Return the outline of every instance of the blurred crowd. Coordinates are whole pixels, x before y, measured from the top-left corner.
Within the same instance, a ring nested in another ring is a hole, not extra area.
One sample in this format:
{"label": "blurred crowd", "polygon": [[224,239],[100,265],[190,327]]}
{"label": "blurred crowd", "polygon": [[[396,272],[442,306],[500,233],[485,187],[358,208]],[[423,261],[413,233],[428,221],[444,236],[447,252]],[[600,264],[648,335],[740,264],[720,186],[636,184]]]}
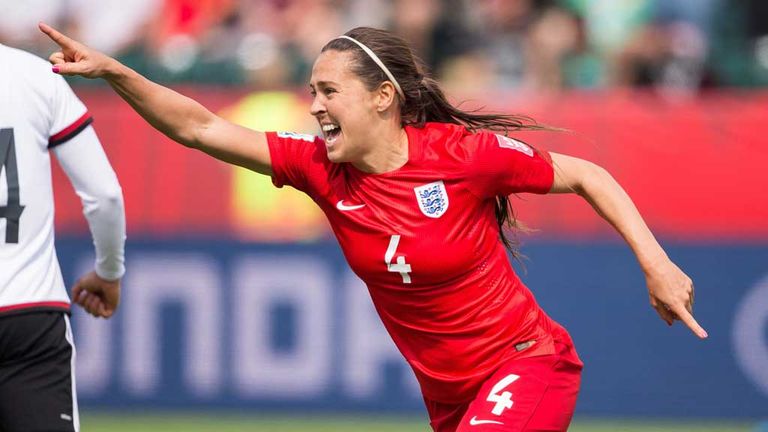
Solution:
{"label": "blurred crowd", "polygon": [[555,92],[565,88],[651,87],[672,94],[692,94],[707,88],[729,86],[751,87],[768,85],[768,0],[306,0],[0,0],[0,42],[47,55],[53,46],[37,32],[36,23],[42,19],[78,39],[115,57],[157,81],[252,85],[256,88],[292,88],[306,85],[311,65],[320,49],[328,40],[358,25],[391,29],[408,40],[446,87],[472,91],[497,90]]}

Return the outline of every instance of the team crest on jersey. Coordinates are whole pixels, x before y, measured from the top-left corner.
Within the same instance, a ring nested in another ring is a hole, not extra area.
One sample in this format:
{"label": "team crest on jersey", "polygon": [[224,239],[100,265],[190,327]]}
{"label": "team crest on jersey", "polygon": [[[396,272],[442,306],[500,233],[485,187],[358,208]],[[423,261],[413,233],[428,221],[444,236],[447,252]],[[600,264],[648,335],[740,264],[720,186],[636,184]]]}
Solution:
{"label": "team crest on jersey", "polygon": [[414,188],[414,189],[420,209],[424,215],[433,218],[439,218],[446,212],[449,204],[448,196],[443,181],[437,181],[425,185]]}
{"label": "team crest on jersey", "polygon": [[523,153],[533,158],[533,152],[532,148],[525,144],[519,141],[503,135],[496,134],[499,146],[502,148],[512,149]]}

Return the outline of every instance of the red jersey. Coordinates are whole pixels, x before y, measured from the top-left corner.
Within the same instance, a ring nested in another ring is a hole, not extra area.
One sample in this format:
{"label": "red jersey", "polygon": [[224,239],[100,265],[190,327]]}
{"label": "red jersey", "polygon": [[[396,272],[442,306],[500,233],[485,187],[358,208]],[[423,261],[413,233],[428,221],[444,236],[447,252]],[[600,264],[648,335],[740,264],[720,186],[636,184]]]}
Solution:
{"label": "red jersey", "polygon": [[[500,238],[494,211],[496,196],[525,192],[546,194],[553,184],[553,169],[546,153],[539,153],[519,141],[488,132],[471,133],[458,124],[428,123],[422,128],[405,126],[409,145],[408,163],[395,171],[379,174],[364,173],[349,163],[332,163],[327,158],[325,144],[319,137],[289,133],[267,133],[274,183],[278,187],[289,185],[307,193],[324,211],[352,270],[366,283],[376,309],[391,337],[414,371],[425,397],[448,403],[465,401],[474,397],[483,381],[503,362],[519,357],[554,353],[552,334],[558,326],[547,317],[515,273]],[[519,353],[514,345],[533,340],[537,342]]]}

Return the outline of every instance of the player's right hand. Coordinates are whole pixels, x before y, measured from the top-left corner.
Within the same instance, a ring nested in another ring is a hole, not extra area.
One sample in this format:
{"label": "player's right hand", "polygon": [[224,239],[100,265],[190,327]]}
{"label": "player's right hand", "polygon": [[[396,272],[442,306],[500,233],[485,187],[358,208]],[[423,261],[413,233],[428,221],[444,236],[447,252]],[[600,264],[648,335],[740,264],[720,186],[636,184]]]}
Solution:
{"label": "player's right hand", "polygon": [[95,317],[110,318],[114,313],[119,305],[120,295],[120,280],[111,281],[103,279],[92,271],[81,278],[77,281],[72,290],[72,300],[86,311]]}
{"label": "player's right hand", "polygon": [[41,22],[38,28],[61,47],[61,51],[55,52],[49,57],[49,61],[53,64],[53,72],[65,75],[77,75],[89,78],[99,78],[106,77],[116,62],[114,59],[88,47],[70,38],[48,25]]}
{"label": "player's right hand", "polygon": [[667,324],[672,325],[675,320],[679,320],[689,328],[698,338],[704,339],[708,337],[707,332],[701,327],[693,316],[694,288],[692,280],[676,265],[666,258],[646,273],[646,281],[649,292],[650,302],[659,315]]}

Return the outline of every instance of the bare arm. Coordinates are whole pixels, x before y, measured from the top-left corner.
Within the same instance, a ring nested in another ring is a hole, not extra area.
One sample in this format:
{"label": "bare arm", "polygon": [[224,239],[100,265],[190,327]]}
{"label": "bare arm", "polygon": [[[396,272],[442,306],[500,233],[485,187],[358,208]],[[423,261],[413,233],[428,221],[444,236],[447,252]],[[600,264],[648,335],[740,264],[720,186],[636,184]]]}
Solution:
{"label": "bare arm", "polygon": [[694,290],[692,280],[670,260],[651,232],[628,195],[606,170],[588,161],[551,152],[555,173],[555,180],[550,193],[576,193],[583,197],[596,211],[616,229],[632,249],[645,275],[651,303],[661,318],[671,325],[674,320],[679,319],[686,325],[700,338],[707,338],[707,333],[692,316]]}
{"label": "bare arm", "polygon": [[196,101],[149,80],[114,59],[89,48],[69,38],[46,24],[40,23],[40,29],[62,48],[50,56],[54,72],[66,75],[78,75],[90,78],[102,78],[151,125],[175,141],[189,147],[198,149],[220,160],[247,168],[266,175],[271,175],[271,163],[265,134],[231,123],[212,113]]}

